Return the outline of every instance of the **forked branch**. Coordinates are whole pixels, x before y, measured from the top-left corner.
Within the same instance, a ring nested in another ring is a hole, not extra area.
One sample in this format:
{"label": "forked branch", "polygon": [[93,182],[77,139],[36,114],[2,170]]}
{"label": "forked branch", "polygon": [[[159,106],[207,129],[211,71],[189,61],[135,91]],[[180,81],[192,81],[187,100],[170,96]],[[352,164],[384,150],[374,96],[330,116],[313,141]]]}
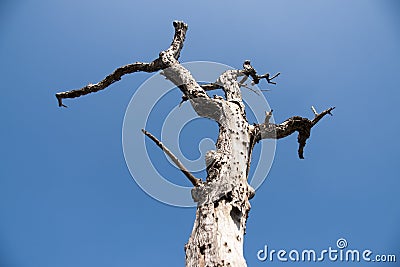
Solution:
{"label": "forked branch", "polygon": [[252,65],[251,66],[250,60],[246,60],[243,64],[243,74],[244,74],[251,77],[253,81],[252,82],[253,86],[254,84],[258,84],[262,79],[266,79],[267,82],[271,84],[277,84],[274,82],[271,81],[280,75],[280,72],[277,73],[271,77],[269,73],[267,73],[263,75],[258,75],[256,71]]}
{"label": "forked branch", "polygon": [[194,186],[199,186],[202,184],[202,180],[192,175],[180,161],[164,144],[153,135],[147,131],[143,129],[142,128],[142,132],[152,140],[157,146],[161,148],[176,165]]}
{"label": "forked branch", "polygon": [[292,117],[279,124],[270,123],[269,121],[273,111],[266,112],[266,118],[264,123],[255,125],[255,133],[257,142],[262,139],[280,139],[288,136],[297,131],[298,133],[298,144],[299,142],[298,154],[299,158],[304,159],[303,151],[306,144],[306,140],[310,137],[311,128],[320,120],[327,114],[332,115],[331,111],[336,107],[332,107],[327,109],[320,113],[317,113],[314,108],[313,110],[316,117],[312,120],[298,116]]}
{"label": "forked branch", "polygon": [[[271,84],[276,84],[276,82],[272,82],[272,80],[276,78],[280,75],[280,71],[271,77],[269,73],[264,74],[259,76],[253,66],[251,66],[250,62],[251,61],[247,60],[243,63],[243,70],[239,71],[244,76],[238,83],[239,87],[244,87],[258,94],[259,93],[250,87],[248,87],[245,83],[249,76],[252,78],[252,85],[257,84],[263,79],[266,79],[267,82]],[[225,84],[221,83],[221,78],[225,73],[220,76],[220,77],[216,82],[202,85],[201,86],[205,91],[209,91],[219,89],[223,89]],[[267,90],[260,90],[263,91],[269,91]]]}
{"label": "forked branch", "polygon": [[320,113],[317,113],[314,107],[312,107],[313,111],[314,111],[315,117],[312,121],[313,126],[314,125],[321,119],[326,115],[328,114],[332,116],[334,115],[330,112],[336,107],[332,107],[328,109],[327,109]]}

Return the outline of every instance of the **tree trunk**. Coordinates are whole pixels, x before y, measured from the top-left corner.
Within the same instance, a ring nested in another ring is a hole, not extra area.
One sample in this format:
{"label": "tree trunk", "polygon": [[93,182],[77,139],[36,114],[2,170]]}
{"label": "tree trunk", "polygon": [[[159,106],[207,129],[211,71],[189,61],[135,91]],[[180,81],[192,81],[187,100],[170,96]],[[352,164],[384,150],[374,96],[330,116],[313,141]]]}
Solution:
{"label": "tree trunk", "polygon": [[216,147],[218,151],[208,151],[206,158],[208,173],[207,179],[202,187],[194,187],[193,192],[193,199],[198,202],[196,218],[191,236],[185,248],[186,254],[186,266],[247,266],[243,254],[243,239],[245,232],[247,216],[250,209],[249,198],[253,197],[254,191],[247,182],[247,164],[251,148],[249,126],[244,115],[244,111],[236,103],[229,103],[224,106],[225,122],[220,127],[219,135]]}

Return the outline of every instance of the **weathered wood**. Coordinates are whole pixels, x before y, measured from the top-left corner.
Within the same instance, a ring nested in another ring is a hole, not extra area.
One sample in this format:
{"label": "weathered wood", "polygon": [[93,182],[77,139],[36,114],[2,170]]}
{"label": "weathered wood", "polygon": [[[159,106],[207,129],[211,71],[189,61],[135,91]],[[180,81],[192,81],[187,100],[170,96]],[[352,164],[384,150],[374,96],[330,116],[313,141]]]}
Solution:
{"label": "weathered wood", "polygon": [[249,155],[252,148],[250,142],[252,133],[246,117],[237,79],[238,71],[228,71],[220,76],[219,80],[223,85],[227,100],[223,101],[222,109],[224,121],[219,121],[219,135],[216,145],[216,151],[210,151],[207,155],[213,158],[206,161],[211,163],[207,168],[207,180],[203,187],[197,187],[192,190],[193,199],[198,202],[196,214],[196,220],[189,240],[185,247],[186,255],[186,266],[247,266],[243,254],[243,242],[248,214],[250,210],[249,200],[254,196],[254,191],[247,181],[247,167],[250,161]]}
{"label": "weathered wood", "polygon": [[[204,182],[194,177],[166,147],[156,138],[149,133],[144,131],[154,142],[170,156],[194,186],[192,190],[192,197],[197,204],[196,217],[191,235],[185,247],[187,267],[214,267],[221,266],[240,267],[247,266],[243,254],[243,241],[246,229],[247,217],[251,207],[249,200],[254,196],[255,192],[247,182],[252,152],[255,144],[262,139],[280,139],[298,131],[299,157],[303,159],[303,151],[306,141],[309,137],[311,128],[324,116],[331,113],[333,108],[328,109],[319,114],[313,109],[316,117],[312,120],[296,116],[288,119],[280,124],[269,123],[273,111],[267,112],[263,124],[249,125],[246,117],[245,108],[242,98],[240,88],[247,86],[243,83],[250,77],[253,84],[259,83],[261,79],[266,79],[268,83],[276,84],[272,80],[276,78],[280,72],[271,77],[268,73],[259,76],[248,60],[245,61],[241,70],[229,70],[220,75],[216,82],[200,86],[188,70],[181,65],[178,60],[185,38],[187,26],[184,22],[174,21],[175,34],[172,43],[168,49],[160,53],[158,58],[149,63],[136,62],[117,69],[97,84],[89,85],[79,89],[55,94],[60,107],[65,105],[61,101],[66,98],[75,98],[104,89],[113,83],[120,80],[123,75],[140,71],[151,72],[162,70],[161,74],[175,84],[183,93],[182,101],[189,100],[193,108],[199,116],[210,118],[219,124],[219,134],[216,144],[216,150],[207,151],[206,156],[207,177]],[[221,89],[225,92],[225,98],[219,97],[210,98],[205,91]],[[238,82],[239,77],[243,78]]]}
{"label": "weathered wood", "polygon": [[256,131],[256,142],[262,139],[280,139],[288,136],[297,131],[298,133],[298,141],[299,145],[298,152],[299,158],[304,159],[303,151],[306,144],[306,140],[310,137],[311,128],[321,119],[327,114],[332,115],[331,112],[336,107],[331,107],[318,114],[313,107],[313,111],[316,117],[312,120],[297,116],[292,117],[279,124],[275,124],[268,122],[272,112],[266,112],[266,118],[264,124],[257,124],[255,129]]}
{"label": "weathered wood", "polygon": [[197,178],[192,174],[190,172],[170,150],[159,140],[153,135],[149,132],[143,129],[142,128],[142,132],[147,136],[158,146],[162,149],[175,164],[182,172],[188,179],[192,184],[194,186],[200,186],[202,183],[201,179]]}
{"label": "weathered wood", "polygon": [[68,107],[63,104],[62,100],[68,98],[74,98],[78,97],[92,93],[97,92],[106,88],[117,81],[121,80],[122,76],[128,74],[141,71],[142,72],[155,72],[162,69],[163,66],[161,60],[157,59],[150,63],[135,62],[137,63],[130,64],[117,68],[113,73],[109,75],[101,81],[95,84],[90,84],[80,89],[63,92],[57,93],[56,96],[58,103],[60,107]]}

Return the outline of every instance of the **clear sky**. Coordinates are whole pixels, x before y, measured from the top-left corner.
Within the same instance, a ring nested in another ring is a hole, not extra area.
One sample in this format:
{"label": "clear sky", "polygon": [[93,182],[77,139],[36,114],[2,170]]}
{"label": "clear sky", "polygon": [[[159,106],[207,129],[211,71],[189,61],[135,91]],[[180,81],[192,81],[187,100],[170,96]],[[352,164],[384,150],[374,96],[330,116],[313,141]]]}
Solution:
{"label": "clear sky", "polygon": [[[136,61],[150,61],[169,45],[173,34],[172,21],[176,19],[187,21],[189,28],[180,61],[214,61],[240,68],[245,59],[250,59],[258,72],[282,72],[271,92],[264,93],[278,123],[293,115],[312,117],[311,104],[319,110],[335,105],[334,117],[326,117],[314,128],[305,150],[305,160],[298,160],[296,134],[278,142],[274,162],[267,178],[256,194],[248,220],[244,251],[249,266],[279,266],[286,263],[258,261],[256,253],[266,245],[272,249],[326,249],[330,246],[336,248],[336,239],[345,238],[350,249],[369,249],[379,254],[395,254],[400,262],[400,234],[399,119],[397,106],[400,99],[400,4],[395,0],[255,1],[85,1],[5,0],[0,3],[1,150],[0,165],[0,267],[161,266],[184,266],[184,245],[188,240],[194,221],[195,209],[174,207],[158,202],[142,191],[132,178],[125,162],[121,143],[122,125],[126,108],[136,89],[151,75],[139,73],[125,77],[105,91],[77,99],[64,101],[70,108],[58,109],[54,93],[77,88],[100,80],[119,66]],[[199,141],[204,137],[215,138],[217,127],[209,121],[189,124],[194,129],[182,132],[183,153],[190,158],[196,157]],[[160,160],[159,169],[165,176],[188,185],[183,176],[167,163]],[[149,124],[157,136],[162,123],[163,111],[162,106]],[[357,263],[327,262],[309,263],[306,266],[361,266]],[[161,158],[161,152],[148,144],[152,156]],[[399,266],[393,263],[368,263],[373,266]],[[180,100],[180,93],[176,92],[176,98],[170,98],[175,106]],[[297,262],[285,264],[303,266]]]}

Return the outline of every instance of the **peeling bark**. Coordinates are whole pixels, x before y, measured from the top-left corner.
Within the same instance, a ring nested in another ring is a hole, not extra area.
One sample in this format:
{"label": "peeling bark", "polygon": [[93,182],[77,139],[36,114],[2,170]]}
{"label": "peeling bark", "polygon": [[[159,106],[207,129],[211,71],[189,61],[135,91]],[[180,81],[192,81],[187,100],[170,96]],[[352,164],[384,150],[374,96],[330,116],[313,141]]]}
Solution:
{"label": "peeling bark", "polygon": [[[143,131],[150,138],[172,159],[194,186],[192,190],[192,197],[197,204],[196,217],[192,232],[188,242],[185,246],[186,260],[186,267],[247,266],[243,254],[243,240],[246,230],[246,221],[251,207],[249,200],[254,196],[255,192],[247,182],[252,152],[256,143],[263,139],[280,139],[298,131],[299,157],[303,159],[303,149],[308,138],[312,127],[324,116],[331,113],[333,108],[328,109],[319,114],[313,109],[316,117],[312,120],[296,116],[288,119],[280,124],[269,123],[272,112],[267,112],[265,120],[263,124],[249,125],[247,119],[240,89],[249,77],[255,85],[265,78],[268,83],[276,84],[271,81],[281,74],[279,72],[270,78],[270,74],[259,75],[247,59],[240,70],[229,70],[220,75],[215,83],[199,85],[188,70],[181,65],[178,60],[185,38],[187,26],[184,22],[174,21],[175,34],[172,43],[168,49],[160,53],[158,58],[149,63],[136,62],[119,68],[97,84],[91,84],[79,89],[56,94],[59,106],[66,106],[62,103],[62,99],[78,97],[105,89],[110,85],[119,80],[124,75],[140,71],[147,72],[154,72],[162,70],[161,74],[177,86],[183,94],[182,101],[189,100],[193,108],[199,116],[210,118],[219,124],[219,134],[215,150],[208,151],[206,157],[207,177],[204,181],[193,176],[171,152],[156,138],[147,132]],[[221,89],[225,92],[225,99],[220,97],[210,98],[205,91]],[[239,77],[243,78],[238,82]]]}

